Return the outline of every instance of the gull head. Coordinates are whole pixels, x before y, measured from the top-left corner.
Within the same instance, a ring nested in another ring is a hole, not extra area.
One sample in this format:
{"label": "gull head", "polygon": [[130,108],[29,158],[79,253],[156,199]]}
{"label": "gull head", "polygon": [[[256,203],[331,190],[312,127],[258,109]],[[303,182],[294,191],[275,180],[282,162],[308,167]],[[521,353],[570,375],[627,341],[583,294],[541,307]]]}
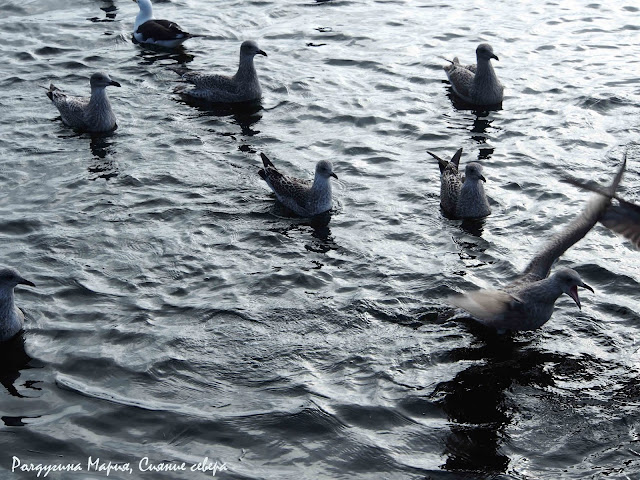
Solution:
{"label": "gull head", "polygon": [[258,54],[265,56],[268,56],[264,51],[260,49],[255,41],[251,40],[245,40],[241,45],[240,51],[241,57],[250,56],[252,57]]}
{"label": "gull head", "polygon": [[35,284],[28,280],[22,277],[15,269],[8,267],[0,267],[0,290],[7,289],[12,289],[19,284],[27,285],[35,288]]}
{"label": "gull head", "polygon": [[317,163],[315,172],[317,176],[320,176],[328,179],[330,177],[338,178],[336,174],[333,171],[333,167],[331,162],[326,160],[322,160]]}
{"label": "gull head", "polygon": [[478,60],[482,59],[487,61],[491,59],[499,60],[499,58],[494,54],[493,49],[488,43],[479,44],[476,50],[476,55]]}
{"label": "gull head", "polygon": [[561,289],[563,293],[565,293],[573,299],[580,310],[582,308],[578,294],[578,287],[586,288],[592,292],[594,292],[593,288],[582,281],[579,275],[575,270],[568,268],[563,268],[552,274]]}
{"label": "gull head", "polygon": [[90,78],[90,82],[91,88],[104,88],[108,86],[114,86],[121,87],[120,83],[112,80],[107,73],[98,72],[93,74]]}
{"label": "gull head", "polygon": [[486,179],[483,175],[483,169],[480,164],[475,162],[470,162],[472,163],[467,164],[465,168],[465,181],[470,180],[480,180],[486,183]]}

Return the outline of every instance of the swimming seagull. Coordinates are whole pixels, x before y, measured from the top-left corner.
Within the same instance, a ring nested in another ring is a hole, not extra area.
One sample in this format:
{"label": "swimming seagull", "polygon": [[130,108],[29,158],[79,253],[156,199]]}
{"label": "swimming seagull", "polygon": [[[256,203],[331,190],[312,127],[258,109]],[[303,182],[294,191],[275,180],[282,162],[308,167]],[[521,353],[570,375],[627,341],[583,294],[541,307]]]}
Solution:
{"label": "swimming seagull", "polygon": [[183,73],[178,69],[172,69],[180,74],[183,80],[192,83],[195,87],[180,86],[176,88],[175,92],[200,100],[216,103],[232,103],[253,101],[261,98],[262,92],[254,64],[254,56],[258,54],[268,56],[265,52],[259,48],[255,41],[248,40],[241,43],[239,67],[235,75],[231,76],[190,72]]}
{"label": "swimming seagull", "polygon": [[[558,269],[554,274],[549,275],[553,263],[569,248],[585,236],[598,221],[608,223],[608,227],[617,232],[615,215],[610,214],[611,200],[619,183],[626,165],[626,156],[605,196],[598,194],[588,202],[586,208],[534,256],[520,277],[501,290],[481,290],[463,295],[450,297],[450,303],[467,311],[475,320],[500,332],[508,331],[532,330],[540,327],[549,320],[553,312],[556,300],[564,293],[570,296],[580,309],[581,305],[578,293],[578,286],[593,291],[592,287],[584,283],[577,272],[569,268]],[[636,225],[634,230],[637,236],[640,227]],[[637,219],[639,210],[636,206],[635,214]]]}
{"label": "swimming seagull", "polygon": [[305,217],[311,217],[326,212],[332,208],[332,193],[330,177],[339,178],[333,171],[332,163],[323,159],[317,163],[313,182],[284,175],[278,171],[266,155],[261,152],[261,156],[264,167],[257,172],[266,182],[275,194],[278,201],[298,215]]}
{"label": "swimming seagull", "polygon": [[191,34],[182,30],[176,23],[166,20],[160,20],[154,19],[153,14],[152,5],[150,0],[132,0],[138,4],[140,10],[135,20],[133,32],[133,37],[138,43],[156,45],[169,48],[174,48],[180,45],[189,38],[200,37],[204,35]]}
{"label": "swimming seagull", "polygon": [[440,205],[446,216],[450,218],[461,219],[474,219],[488,216],[491,212],[483,184],[486,180],[482,173],[482,167],[479,163],[471,162],[466,165],[464,178],[458,171],[462,148],[460,148],[448,163],[431,152],[427,152],[438,161],[441,174]]}
{"label": "swimming seagull", "polygon": [[461,65],[457,57],[450,64],[443,67],[455,93],[466,102],[476,105],[480,105],[489,106],[502,104],[504,87],[499,81],[491,64],[490,59],[500,60],[493,52],[493,48],[488,43],[482,43],[476,48],[477,65],[471,65],[465,66]]}
{"label": "swimming seagull", "polygon": [[68,126],[90,132],[103,132],[110,131],[116,128],[116,117],[112,110],[105,88],[109,86],[121,86],[118,82],[114,81],[105,73],[95,73],[90,77],[91,93],[91,98],[68,96],[58,88],[51,84],[46,94],[59,111],[63,122]]}
{"label": "swimming seagull", "polygon": [[15,306],[14,299],[14,287],[20,284],[35,287],[35,284],[23,278],[14,268],[2,267],[0,269],[0,342],[4,342],[14,337],[22,328],[24,320],[24,315],[19,308]]}

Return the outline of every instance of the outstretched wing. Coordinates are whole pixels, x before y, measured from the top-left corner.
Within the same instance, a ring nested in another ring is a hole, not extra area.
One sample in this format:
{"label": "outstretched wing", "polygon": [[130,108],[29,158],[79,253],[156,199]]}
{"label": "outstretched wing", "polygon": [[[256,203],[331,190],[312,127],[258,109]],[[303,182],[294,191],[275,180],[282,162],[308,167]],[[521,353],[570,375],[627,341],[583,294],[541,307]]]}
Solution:
{"label": "outstretched wing", "polygon": [[621,200],[619,205],[613,205],[608,208],[600,219],[600,222],[606,227],[617,233],[622,235],[631,241],[636,248],[640,248],[640,206]]}
{"label": "outstretched wing", "polygon": [[590,200],[584,210],[536,254],[525,269],[523,277],[530,281],[540,280],[547,277],[554,262],[569,248],[585,236],[604,215],[611,204],[611,199],[622,177],[626,164],[626,155],[610,186],[603,190],[604,194],[599,194]]}

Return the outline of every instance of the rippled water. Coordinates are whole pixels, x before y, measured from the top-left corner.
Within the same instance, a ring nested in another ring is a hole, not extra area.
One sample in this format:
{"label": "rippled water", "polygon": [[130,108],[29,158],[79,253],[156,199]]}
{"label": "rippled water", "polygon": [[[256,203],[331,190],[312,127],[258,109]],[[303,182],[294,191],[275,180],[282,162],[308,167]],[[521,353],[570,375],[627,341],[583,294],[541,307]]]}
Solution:
{"label": "rippled water", "polygon": [[[639,253],[600,225],[563,257],[560,264],[575,268],[597,293],[584,292],[582,312],[565,295],[550,322],[537,331],[499,339],[462,322],[441,320],[450,293],[503,284],[521,270],[537,247],[580,211],[589,195],[560,181],[560,174],[607,183],[628,148],[630,164],[619,193],[635,202],[639,198],[640,68],[640,11],[635,2],[509,2],[325,1],[157,1],[155,12],[209,38],[192,40],[177,52],[147,50],[131,43],[130,30],[138,7],[130,1],[11,1],[0,3],[3,43],[0,88],[0,262],[14,266],[38,287],[17,289],[18,302],[28,317],[24,337],[3,349],[0,403],[3,478],[36,478],[34,473],[7,475],[14,455],[24,463],[84,464],[84,474],[50,474],[48,478],[106,478],[105,472],[86,472],[87,458],[132,463],[133,474],[112,472],[108,478],[205,478],[212,473],[139,473],[137,460],[194,464],[206,458],[226,464],[216,477],[256,479],[447,479],[470,478],[531,479],[639,478],[640,474],[640,350]],[[177,76],[168,67],[182,65],[194,70],[234,72],[241,40],[253,37],[270,56],[255,59],[264,92],[261,110],[246,112],[210,111],[185,104],[172,94]],[[309,177],[318,158],[331,159],[340,178],[333,189],[337,205],[329,217],[312,222],[284,217],[257,173],[261,151],[288,173]],[[463,162],[481,160],[494,213],[483,225],[469,228],[439,213],[439,169],[426,150],[447,156],[464,146]],[[90,136],[65,128],[41,87],[53,82],[71,93],[88,94],[88,75],[104,69],[123,86],[109,91],[120,126],[113,134]],[[457,109],[450,96],[441,56],[472,63],[476,44],[488,40],[501,60],[494,65],[507,91],[502,111],[481,112]]]}

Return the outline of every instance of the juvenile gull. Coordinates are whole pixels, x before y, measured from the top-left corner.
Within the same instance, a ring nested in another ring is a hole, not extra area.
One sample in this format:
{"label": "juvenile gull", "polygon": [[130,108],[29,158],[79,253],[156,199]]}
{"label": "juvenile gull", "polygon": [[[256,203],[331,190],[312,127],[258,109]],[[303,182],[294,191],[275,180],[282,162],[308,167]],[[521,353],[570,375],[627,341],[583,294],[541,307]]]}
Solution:
{"label": "juvenile gull", "polygon": [[498,79],[492,66],[490,60],[492,59],[499,60],[497,56],[493,53],[492,47],[487,43],[479,44],[476,50],[477,65],[473,65],[465,66],[461,65],[457,57],[450,64],[443,67],[452,86],[453,91],[466,102],[476,105],[483,105],[488,106],[501,104],[503,99],[503,92],[504,88]]}
{"label": "juvenile gull", "polygon": [[118,82],[114,81],[105,73],[95,73],[90,77],[91,93],[91,98],[68,96],[51,83],[47,95],[59,111],[63,122],[71,127],[90,132],[103,132],[110,131],[116,128],[116,117],[112,110],[105,88],[109,86],[121,86]]}
{"label": "juvenile gull", "polygon": [[[188,72],[181,75],[183,80],[192,83],[195,87],[180,86],[176,88],[175,92],[200,100],[216,103],[232,103],[253,101],[261,98],[262,92],[254,64],[254,56],[258,54],[268,56],[265,52],[259,48],[255,41],[248,40],[241,43],[239,67],[234,76],[229,76]],[[176,69],[176,73],[182,73]]]}
{"label": "juvenile gull", "polygon": [[14,287],[20,284],[36,287],[33,283],[23,278],[15,269],[6,267],[0,267],[0,343],[9,340],[15,336],[22,328],[24,320],[24,315],[20,309],[14,305]]}
{"label": "juvenile gull", "polygon": [[500,331],[532,330],[541,326],[549,320],[553,312],[555,301],[564,293],[570,296],[580,309],[581,305],[578,293],[578,287],[586,288],[594,292],[592,288],[583,282],[577,272],[568,268],[561,268],[549,276],[552,265],[566,250],[585,236],[598,221],[607,221],[614,222],[609,216],[608,212],[611,207],[611,199],[621,179],[626,163],[626,157],[610,186],[607,195],[598,194],[588,202],[586,208],[534,256],[520,277],[501,290],[481,290],[448,299],[452,304],[467,311],[479,322]]}
{"label": "juvenile gull", "polygon": [[438,162],[441,174],[440,205],[446,216],[450,218],[461,219],[470,219],[487,217],[491,212],[483,184],[486,180],[482,173],[482,166],[474,161],[466,165],[464,178],[458,171],[462,148],[460,148],[448,162],[429,152]]}
{"label": "juvenile gull", "polygon": [[317,163],[313,182],[284,175],[278,171],[265,154],[261,153],[264,168],[259,170],[259,174],[274,192],[279,202],[298,215],[305,217],[310,217],[330,210],[332,206],[332,193],[330,177],[338,178],[334,172],[331,162],[322,160]]}
{"label": "juvenile gull", "polygon": [[190,38],[198,37],[203,35],[191,34],[182,30],[176,23],[166,20],[160,20],[154,19],[151,0],[132,0],[139,5],[139,12],[135,20],[133,32],[133,36],[136,41],[143,44],[147,44],[156,45],[169,48],[174,48],[180,45],[185,41]]}

